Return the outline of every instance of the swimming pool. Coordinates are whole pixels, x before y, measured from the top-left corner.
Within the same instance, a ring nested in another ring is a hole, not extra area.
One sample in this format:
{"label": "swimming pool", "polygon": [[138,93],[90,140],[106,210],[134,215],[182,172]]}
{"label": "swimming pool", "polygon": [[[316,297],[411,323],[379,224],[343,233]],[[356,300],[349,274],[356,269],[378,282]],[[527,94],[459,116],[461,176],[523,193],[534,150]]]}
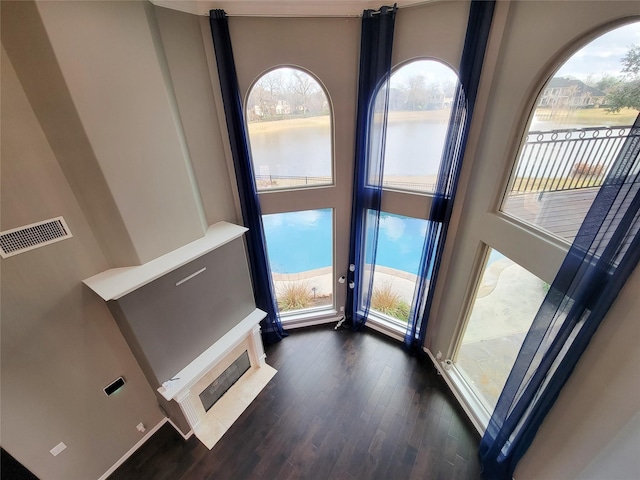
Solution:
{"label": "swimming pool", "polygon": [[[331,209],[309,211],[264,215],[263,222],[271,268],[274,273],[297,273],[332,266],[332,251],[333,225]],[[376,264],[415,274],[418,272],[420,257],[428,221],[385,213],[381,213]]]}
{"label": "swimming pool", "polygon": [[331,209],[323,209],[297,212],[263,215],[263,224],[267,245],[268,256],[273,273],[296,273],[332,266],[332,250],[333,226]]}

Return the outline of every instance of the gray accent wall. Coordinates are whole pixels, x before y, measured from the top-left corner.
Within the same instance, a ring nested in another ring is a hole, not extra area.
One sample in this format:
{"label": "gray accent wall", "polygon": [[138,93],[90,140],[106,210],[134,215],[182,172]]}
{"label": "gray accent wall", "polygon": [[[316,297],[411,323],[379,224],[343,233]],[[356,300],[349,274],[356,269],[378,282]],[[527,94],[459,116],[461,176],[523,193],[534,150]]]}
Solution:
{"label": "gray accent wall", "polygon": [[[238,238],[130,293],[119,299],[108,302],[110,309],[117,305],[117,320],[127,322],[153,374],[156,388],[175,375],[247,316],[254,311],[255,306],[242,238]],[[203,269],[207,270],[177,286],[175,285],[183,279]]]}

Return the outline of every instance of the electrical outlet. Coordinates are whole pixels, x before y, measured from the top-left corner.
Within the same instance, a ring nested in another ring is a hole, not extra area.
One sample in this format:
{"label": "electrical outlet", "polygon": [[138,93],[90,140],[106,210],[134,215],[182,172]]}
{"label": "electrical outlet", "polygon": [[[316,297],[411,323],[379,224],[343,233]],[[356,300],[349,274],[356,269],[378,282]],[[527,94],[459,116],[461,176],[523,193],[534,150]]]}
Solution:
{"label": "electrical outlet", "polygon": [[56,456],[68,447],[62,442],[61,442],[49,451],[54,456]]}
{"label": "electrical outlet", "polygon": [[344,312],[344,306],[341,306],[340,309],[341,312]]}

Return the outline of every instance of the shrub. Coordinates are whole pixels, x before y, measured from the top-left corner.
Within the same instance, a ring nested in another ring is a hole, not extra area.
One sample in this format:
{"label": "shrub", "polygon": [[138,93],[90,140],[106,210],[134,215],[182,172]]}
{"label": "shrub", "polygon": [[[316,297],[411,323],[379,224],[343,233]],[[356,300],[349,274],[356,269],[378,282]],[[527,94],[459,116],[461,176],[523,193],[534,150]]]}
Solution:
{"label": "shrub", "polygon": [[373,292],[370,305],[372,309],[402,321],[408,321],[410,312],[410,305],[401,298],[397,293],[393,291],[390,284],[385,284],[381,287],[376,287]]}
{"label": "shrub", "polygon": [[604,165],[596,164],[590,164],[587,162],[579,162],[573,165],[573,176],[599,176],[603,173],[604,169]]}
{"label": "shrub", "polygon": [[311,290],[305,282],[291,282],[283,285],[277,292],[277,300],[280,311],[286,311],[299,310],[309,308],[313,305],[313,297]]}

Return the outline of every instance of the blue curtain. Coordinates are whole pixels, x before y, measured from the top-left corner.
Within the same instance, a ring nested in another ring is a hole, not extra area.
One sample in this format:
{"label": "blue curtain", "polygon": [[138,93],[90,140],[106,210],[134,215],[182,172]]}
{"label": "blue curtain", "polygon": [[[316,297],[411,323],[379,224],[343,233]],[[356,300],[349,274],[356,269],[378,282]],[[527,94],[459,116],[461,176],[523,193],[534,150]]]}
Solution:
{"label": "blue curtain", "polygon": [[353,189],[352,218],[349,259],[350,265],[346,309],[346,315],[355,330],[360,329],[366,321],[372,291],[382,190],[382,182],[392,49],[396,7],[384,7],[378,11],[364,10],[362,21],[356,132],[355,164]]}
{"label": "blue curtain", "polygon": [[283,329],[276,306],[270,266],[267,258],[261,211],[255,182],[255,178],[248,145],[241,99],[230,38],[227,17],[223,9],[210,10],[210,23],[230,143],[244,224],[249,230],[246,236],[247,250],[256,306],[267,313],[267,317],[261,324],[263,341],[268,344],[277,342],[287,335]]}
{"label": "blue curtain", "polygon": [[500,396],[480,446],[480,453],[485,479],[511,479],[517,464],[530,445],[538,429],[596,330],[640,258],[640,119],[639,115],[583,222],[575,239],[531,326]]}
{"label": "blue curtain", "polygon": [[411,351],[422,352],[426,332],[427,322],[433,299],[435,284],[440,267],[466,146],[469,128],[473,113],[487,43],[496,2],[475,0],[471,2],[467,29],[459,72],[460,80],[457,88],[453,105],[435,191],[430,212],[427,231],[425,238],[415,290],[405,338],[405,344]]}

